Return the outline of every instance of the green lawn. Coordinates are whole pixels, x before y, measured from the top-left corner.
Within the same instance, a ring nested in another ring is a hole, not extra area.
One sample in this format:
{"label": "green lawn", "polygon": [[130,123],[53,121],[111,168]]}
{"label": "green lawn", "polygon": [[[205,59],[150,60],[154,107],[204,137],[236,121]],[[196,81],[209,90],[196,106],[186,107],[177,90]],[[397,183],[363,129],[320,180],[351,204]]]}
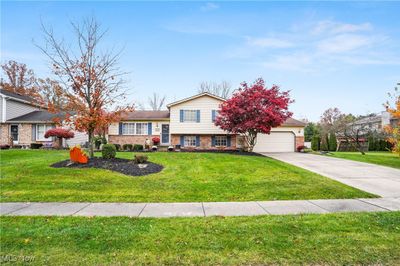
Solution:
{"label": "green lawn", "polygon": [[[134,177],[100,169],[83,169],[51,168],[49,164],[69,158],[66,151],[24,150],[1,150],[1,159],[0,200],[4,202],[11,201],[46,201],[139,202],[234,201],[340,198],[373,197],[373,195],[310,172],[267,157],[243,156],[226,154],[206,153],[171,153],[161,152],[149,154],[149,160],[166,166],[162,172],[146,176]],[[133,153],[118,153],[117,157],[133,158]]]}
{"label": "green lawn", "polygon": [[390,152],[368,152],[364,155],[363,155],[359,152],[332,152],[333,155],[328,155],[330,156],[357,161],[375,164],[392,167],[400,169],[400,157]]}
{"label": "green lawn", "polygon": [[294,264],[331,265],[398,265],[400,261],[400,212],[388,212],[384,213],[358,213],[315,215],[241,217],[183,218],[156,219],[119,217],[115,218],[51,217],[1,217],[1,259],[11,255],[19,259],[25,256],[34,259],[32,264],[41,265],[138,265],[149,264],[180,265],[184,264],[197,265],[254,265],[277,264],[290,265]]}

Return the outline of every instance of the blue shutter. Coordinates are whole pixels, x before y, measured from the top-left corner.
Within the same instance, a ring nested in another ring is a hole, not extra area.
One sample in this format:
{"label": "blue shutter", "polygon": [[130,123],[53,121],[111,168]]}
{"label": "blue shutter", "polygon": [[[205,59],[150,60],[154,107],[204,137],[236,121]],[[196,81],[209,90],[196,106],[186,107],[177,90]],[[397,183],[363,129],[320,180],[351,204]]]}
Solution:
{"label": "blue shutter", "polygon": [[200,145],[200,137],[198,134],[196,137],[196,146],[199,147]]}
{"label": "blue shutter", "polygon": [[36,141],[36,124],[32,124],[32,134],[31,139],[32,141]]}
{"label": "blue shutter", "polygon": [[216,111],[214,110],[212,110],[212,122],[215,122],[216,115]]}
{"label": "blue shutter", "polygon": [[185,110],[180,110],[180,122],[183,122],[183,111]]}
{"label": "blue shutter", "polygon": [[197,116],[196,119],[197,117],[196,122],[199,123],[200,121],[200,110],[196,110],[196,114]]}
{"label": "blue shutter", "polygon": [[180,137],[180,143],[181,147],[184,147],[184,137],[182,134]]}
{"label": "blue shutter", "polygon": [[122,135],[123,133],[123,123],[119,123],[119,135]]}
{"label": "blue shutter", "polygon": [[231,135],[227,136],[227,147],[230,147],[231,145],[231,136],[229,136]]}
{"label": "blue shutter", "polygon": [[148,135],[152,135],[152,124],[150,121],[148,124]]}
{"label": "blue shutter", "polygon": [[211,136],[211,146],[214,147],[215,147],[215,136]]}

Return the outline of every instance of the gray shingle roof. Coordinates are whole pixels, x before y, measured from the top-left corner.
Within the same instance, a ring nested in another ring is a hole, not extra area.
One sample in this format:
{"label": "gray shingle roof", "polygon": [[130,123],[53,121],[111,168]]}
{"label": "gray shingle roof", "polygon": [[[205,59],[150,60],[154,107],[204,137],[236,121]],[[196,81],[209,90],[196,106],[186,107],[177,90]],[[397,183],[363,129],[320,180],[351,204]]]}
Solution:
{"label": "gray shingle roof", "polygon": [[0,93],[6,96],[12,97],[17,99],[29,102],[34,102],[34,99],[31,97],[15,93],[2,89],[0,89]]}
{"label": "gray shingle roof", "polygon": [[281,125],[283,126],[287,126],[302,127],[306,126],[306,123],[303,122],[295,119],[293,118],[289,118]]}
{"label": "gray shingle roof", "polygon": [[169,119],[170,113],[169,115],[169,111],[134,111],[128,113],[124,116],[123,116],[122,120],[165,120]]}
{"label": "gray shingle roof", "polygon": [[24,115],[8,120],[6,121],[9,122],[23,122],[27,123],[34,122],[53,122],[55,118],[61,118],[61,119],[65,117],[65,113],[51,113],[47,111],[42,110],[40,111],[34,111]]}

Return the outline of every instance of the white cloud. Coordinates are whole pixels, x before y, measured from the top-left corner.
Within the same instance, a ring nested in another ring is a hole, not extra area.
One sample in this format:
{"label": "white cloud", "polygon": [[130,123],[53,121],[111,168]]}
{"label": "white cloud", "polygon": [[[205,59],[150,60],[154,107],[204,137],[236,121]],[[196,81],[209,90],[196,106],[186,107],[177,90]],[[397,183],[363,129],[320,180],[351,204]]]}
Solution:
{"label": "white cloud", "polygon": [[314,71],[312,65],[315,60],[314,55],[307,53],[292,53],[294,54],[279,55],[272,58],[261,64],[265,67],[271,69],[288,70],[293,71],[310,72]]}
{"label": "white cloud", "polygon": [[333,37],[329,37],[318,42],[317,47],[320,52],[325,53],[340,53],[347,52],[362,48],[370,45],[375,42],[375,39],[376,38],[362,35],[348,34],[342,34]]}
{"label": "white cloud", "polygon": [[330,34],[351,33],[363,31],[369,31],[373,29],[372,25],[370,23],[366,22],[367,23],[356,24],[342,23],[329,20],[324,20],[326,21],[321,21],[317,23],[317,24],[311,31],[312,34],[324,34],[322,33]]}
{"label": "white cloud", "polygon": [[294,46],[294,44],[288,41],[283,39],[273,38],[257,38],[247,37],[247,44],[251,46],[265,48],[286,48]]}
{"label": "white cloud", "polygon": [[214,3],[209,3],[211,2],[207,3],[200,8],[202,12],[203,11],[206,12],[206,11],[210,11],[215,10],[219,8],[219,5],[218,5]]}

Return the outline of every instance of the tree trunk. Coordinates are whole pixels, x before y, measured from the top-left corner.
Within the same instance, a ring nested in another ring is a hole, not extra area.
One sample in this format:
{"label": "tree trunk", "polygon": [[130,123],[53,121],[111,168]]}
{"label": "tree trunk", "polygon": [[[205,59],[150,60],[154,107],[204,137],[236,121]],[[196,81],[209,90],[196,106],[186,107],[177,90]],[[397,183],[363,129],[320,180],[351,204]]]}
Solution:
{"label": "tree trunk", "polygon": [[89,157],[92,158],[94,157],[94,151],[93,142],[94,136],[94,132],[93,130],[89,130],[88,133],[89,137],[88,135],[89,139]]}
{"label": "tree trunk", "polygon": [[248,132],[246,136],[245,134],[245,138],[248,146],[247,149],[248,152],[253,152],[253,149],[256,143],[257,132]]}

